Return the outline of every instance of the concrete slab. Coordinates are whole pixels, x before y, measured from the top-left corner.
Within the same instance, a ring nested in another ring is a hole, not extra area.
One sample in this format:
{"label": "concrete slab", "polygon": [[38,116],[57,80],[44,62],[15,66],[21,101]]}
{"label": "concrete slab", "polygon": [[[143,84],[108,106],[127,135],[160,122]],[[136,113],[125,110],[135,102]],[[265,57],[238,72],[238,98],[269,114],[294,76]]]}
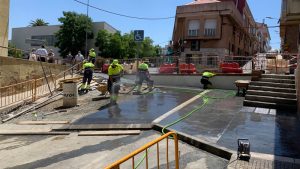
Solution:
{"label": "concrete slab", "polygon": [[[185,133],[190,135],[195,136],[212,143],[216,143],[219,139],[223,133],[223,131],[227,128],[229,123],[232,119],[242,107],[241,105],[244,98],[236,97],[231,97],[231,99],[221,99],[223,100],[217,99],[218,100],[210,99],[209,101],[203,108],[195,112],[188,118],[172,126],[171,129]],[[178,119],[188,113],[192,111],[199,106],[203,104],[202,97],[192,103],[187,107],[180,110],[159,123],[164,126]],[[214,92],[208,94],[207,96],[214,97],[223,97],[227,94],[222,91]]]}
{"label": "concrete slab", "polygon": [[[200,139],[229,149],[235,151],[237,150],[237,138],[246,138],[250,139],[252,152],[256,152],[288,157],[295,158],[300,158],[300,147],[299,145],[300,139],[299,135],[300,131],[300,122],[298,118],[290,113],[277,111],[275,114],[273,109],[271,115],[269,109],[258,109],[254,110],[253,108],[243,107],[243,98],[239,97],[228,97],[230,98],[212,100],[204,107],[200,110],[194,113],[186,119],[170,127],[171,130],[175,130]],[[193,110],[204,102],[200,99],[193,102],[187,107],[184,108],[163,120],[158,124],[164,126],[184,116]],[[218,90],[211,93],[216,96],[221,94]]]}
{"label": "concrete slab", "polygon": [[116,105],[111,106],[108,104],[100,108],[99,111],[88,115],[81,118],[72,123],[68,128],[71,129],[82,128],[86,126],[87,129],[99,128],[103,127],[104,128],[120,128],[124,125],[127,129],[130,124],[133,129],[136,126],[142,125],[146,125],[151,126],[151,122],[158,117],[162,115],[175,107],[188,100],[199,93],[195,92],[187,91],[179,91],[166,89],[162,91],[158,90],[155,92],[144,95],[127,95],[125,99],[121,102]]}
{"label": "concrete slab", "polygon": [[[24,169],[37,168],[45,168],[49,169],[64,168],[81,168],[85,169],[102,168],[126,155],[150,141],[155,139],[160,136],[160,133],[148,131],[136,136],[94,136],[78,137],[77,134],[73,134],[66,136],[57,136],[53,137],[45,136],[42,137],[38,136],[18,136],[16,137],[0,136],[0,164],[1,168],[20,168]],[[228,161],[193,147],[179,141],[180,159],[180,168],[191,169],[199,168],[203,169],[210,168],[226,168]],[[166,143],[165,140],[159,144],[160,149],[160,168],[166,168]],[[156,144],[155,147],[149,149],[149,168],[156,168]],[[169,139],[169,154],[170,168],[174,168],[174,145],[173,140]],[[129,163],[125,163],[121,168],[130,168],[131,160]],[[137,164],[143,154],[143,153],[134,159]],[[141,168],[144,168],[146,162],[142,162]]]}

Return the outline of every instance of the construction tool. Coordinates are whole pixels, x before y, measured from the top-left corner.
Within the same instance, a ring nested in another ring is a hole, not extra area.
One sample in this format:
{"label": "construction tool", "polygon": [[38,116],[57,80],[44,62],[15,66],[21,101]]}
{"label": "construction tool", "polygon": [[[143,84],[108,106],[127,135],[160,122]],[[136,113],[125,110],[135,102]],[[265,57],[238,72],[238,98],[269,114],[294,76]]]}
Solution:
{"label": "construction tool", "polygon": [[244,139],[244,138],[242,139],[238,139],[237,141],[238,145],[237,156],[238,159],[244,159],[248,161],[250,158],[251,157],[250,152],[250,143],[249,139]]}

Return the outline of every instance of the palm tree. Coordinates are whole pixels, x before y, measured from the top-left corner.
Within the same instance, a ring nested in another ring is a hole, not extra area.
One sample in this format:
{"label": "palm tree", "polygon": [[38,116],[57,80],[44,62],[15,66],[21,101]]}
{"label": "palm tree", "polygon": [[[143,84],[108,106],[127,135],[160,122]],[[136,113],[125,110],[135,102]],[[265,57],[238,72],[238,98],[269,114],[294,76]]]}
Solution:
{"label": "palm tree", "polygon": [[30,27],[43,26],[48,26],[49,23],[46,22],[42,19],[39,18],[35,20],[31,20],[29,27],[30,25]]}

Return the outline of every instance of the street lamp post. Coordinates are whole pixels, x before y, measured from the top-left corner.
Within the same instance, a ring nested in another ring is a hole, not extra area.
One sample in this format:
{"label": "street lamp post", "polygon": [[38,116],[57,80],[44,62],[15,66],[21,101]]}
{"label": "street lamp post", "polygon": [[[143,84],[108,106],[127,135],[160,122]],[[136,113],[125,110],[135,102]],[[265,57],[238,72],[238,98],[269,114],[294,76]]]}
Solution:
{"label": "street lamp post", "polygon": [[[86,37],[85,42],[85,56],[87,59],[88,55],[87,57],[88,53],[87,55],[88,45],[87,43],[89,42],[87,42],[88,38],[88,34],[87,30],[88,32],[87,27],[89,25],[86,25],[86,35],[85,39]],[[89,0],[87,0],[87,15],[86,13],[88,19],[89,15]],[[89,22],[85,23],[88,24],[88,23]]]}

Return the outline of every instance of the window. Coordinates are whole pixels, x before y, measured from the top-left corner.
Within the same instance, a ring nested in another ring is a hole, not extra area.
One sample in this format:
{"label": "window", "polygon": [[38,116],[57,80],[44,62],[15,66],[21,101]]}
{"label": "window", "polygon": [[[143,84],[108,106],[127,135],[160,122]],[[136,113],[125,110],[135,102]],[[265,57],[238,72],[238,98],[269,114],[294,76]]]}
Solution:
{"label": "window", "polygon": [[189,23],[188,32],[188,36],[198,36],[199,34],[200,23],[199,20],[190,20]]}
{"label": "window", "polygon": [[[31,39],[34,40],[41,40],[45,41],[47,46],[54,46],[54,45],[56,41],[56,37],[53,35],[42,35],[38,36],[31,36]],[[40,44],[38,44],[32,43],[31,46],[40,46]]]}
{"label": "window", "polygon": [[216,31],[217,23],[216,19],[207,19],[205,22],[205,24],[204,35],[208,37],[214,37],[216,35]]}
{"label": "window", "polygon": [[218,59],[217,56],[208,56],[207,59],[207,66],[211,66],[212,67],[218,65],[217,63]]}
{"label": "window", "polygon": [[192,41],[191,42],[191,51],[199,51],[200,49],[200,41],[198,40],[194,40]]}

